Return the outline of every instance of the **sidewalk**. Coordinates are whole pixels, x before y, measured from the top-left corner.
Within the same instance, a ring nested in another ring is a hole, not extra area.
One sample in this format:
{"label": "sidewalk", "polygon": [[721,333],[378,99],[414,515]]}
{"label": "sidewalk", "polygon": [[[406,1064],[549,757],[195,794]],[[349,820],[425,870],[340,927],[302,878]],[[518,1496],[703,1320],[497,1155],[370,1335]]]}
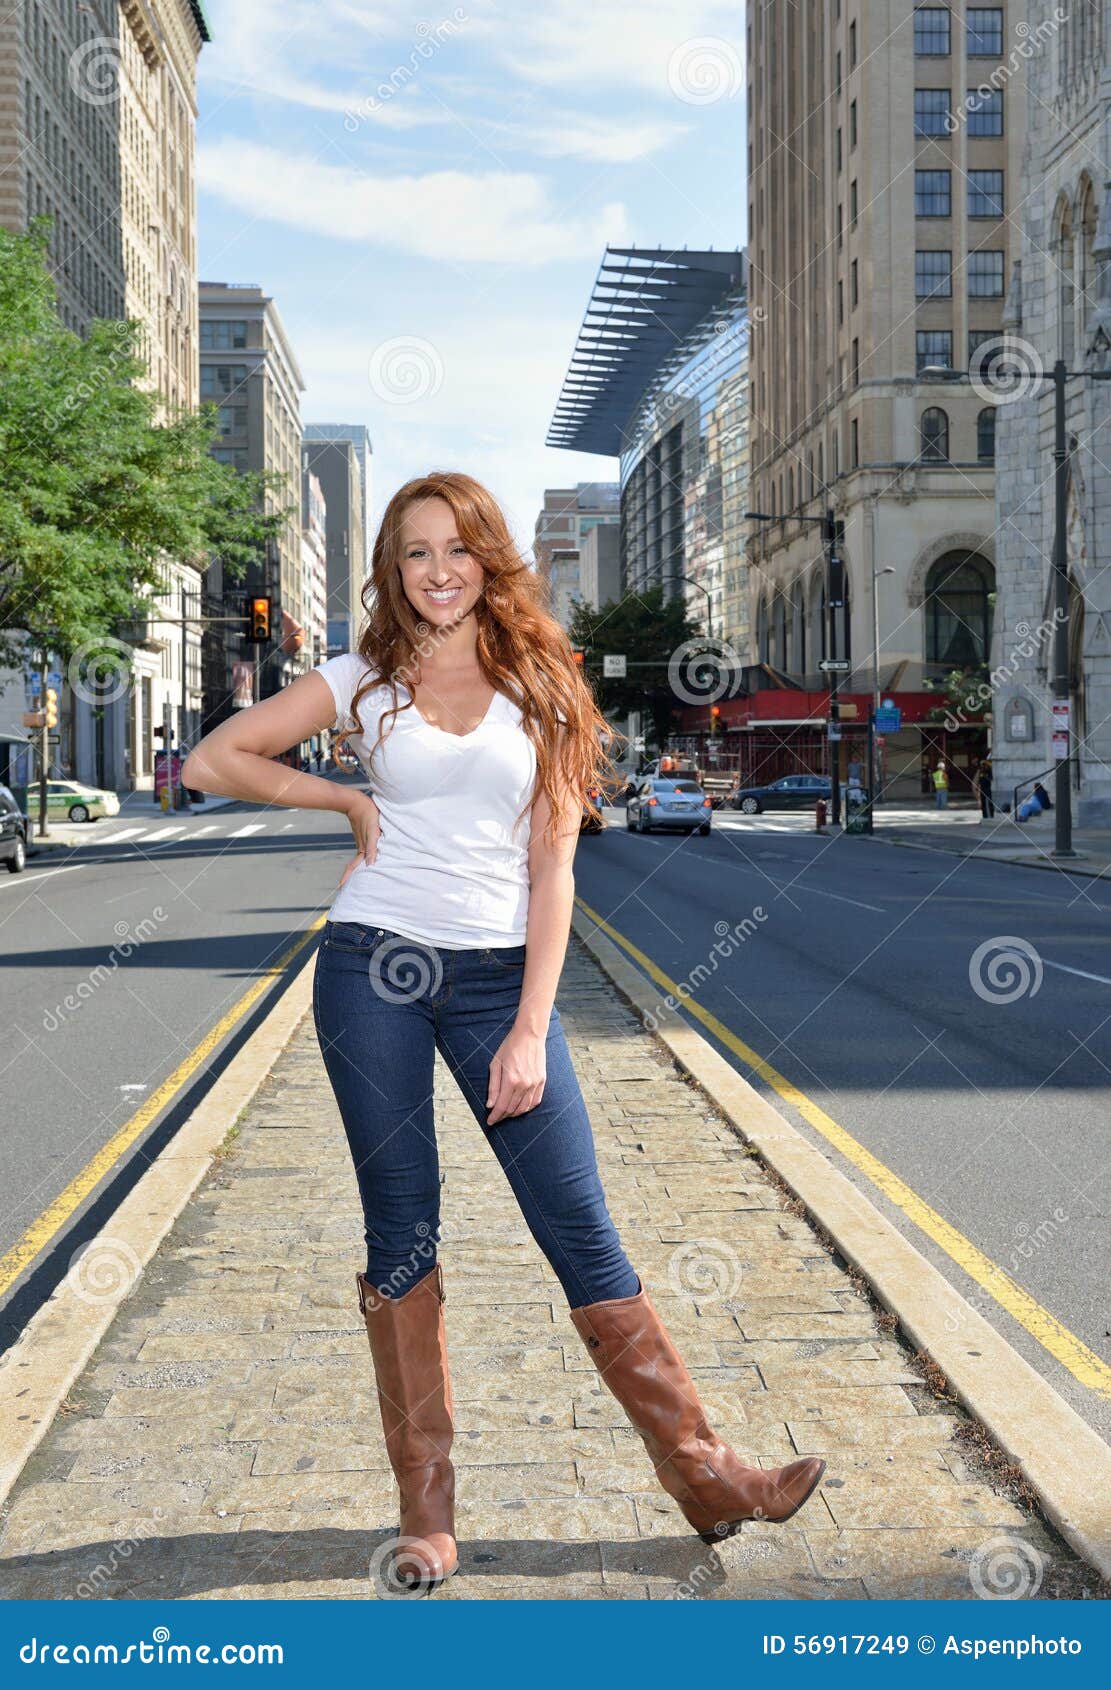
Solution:
{"label": "sidewalk", "polygon": [[[985,1480],[964,1414],[932,1391],[889,1327],[704,1096],[688,1082],[573,936],[558,1001],[592,1118],[609,1203],[628,1249],[694,1374],[711,1420],[748,1462],[777,1465],[803,1450],[830,1463],[819,1493],[786,1526],[751,1525],[713,1549],[690,1533],[572,1328],[558,1283],[531,1240],[478,1127],[442,1064],[437,1064],[448,1339],[455,1395],[460,1572],[434,1598],[943,1597],[971,1599],[1009,1589],[1040,1596],[1078,1596],[1097,1581],[1038,1517]],[[362,1230],[347,1150],[308,1015],[229,1137],[229,1145],[134,1288],[11,1494],[0,1528],[0,1598],[369,1597],[368,1564],[396,1530],[395,1486],[385,1461],[366,1340],[353,1294]],[[94,1248],[108,1264],[128,1259],[110,1224]]]}
{"label": "sidewalk", "polygon": [[1111,828],[1073,828],[1073,847],[1079,855],[1076,861],[1053,858],[1055,840],[1055,812],[1045,813],[1022,824],[999,812],[991,821],[980,820],[977,812],[954,810],[908,818],[905,812],[888,821],[881,806],[876,809],[874,838],[900,845],[911,845],[996,861],[1013,863],[1100,878],[1111,878]]}

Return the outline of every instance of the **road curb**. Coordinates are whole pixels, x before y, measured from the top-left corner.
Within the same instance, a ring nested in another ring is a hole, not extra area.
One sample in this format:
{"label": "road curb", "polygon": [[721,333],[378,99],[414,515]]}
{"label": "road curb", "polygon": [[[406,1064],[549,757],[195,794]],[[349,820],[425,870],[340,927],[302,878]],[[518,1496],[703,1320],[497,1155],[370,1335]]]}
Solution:
{"label": "road curb", "polygon": [[[963,850],[956,846],[941,845],[892,836],[882,837],[873,834],[859,836],[877,844],[906,849],[915,849],[959,857],[965,860],[1050,871],[1107,883],[1111,878],[1106,868],[1101,870],[1073,865],[1072,859],[1067,863],[1054,861],[1038,855],[1028,861],[1011,857],[995,856],[975,850]],[[1079,853],[1081,859],[1089,853]]]}
{"label": "road curb", "polygon": [[941,1368],[958,1399],[1020,1470],[1037,1495],[1044,1514],[1082,1558],[1105,1578],[1111,1578],[1111,1456],[1099,1436],[857,1188],[680,1015],[610,939],[577,908],[572,919],[575,933],[617,989],[679,1065],[797,1197],[885,1307],[895,1314],[906,1337]]}
{"label": "road curb", "polygon": [[2,1505],[115,1316],[208,1171],[231,1125],[252,1099],[311,1006],[315,956],[311,953],[272,1009],[84,1252],[103,1251],[105,1262],[125,1266],[117,1287],[90,1300],[65,1277],[0,1361],[0,1501]]}

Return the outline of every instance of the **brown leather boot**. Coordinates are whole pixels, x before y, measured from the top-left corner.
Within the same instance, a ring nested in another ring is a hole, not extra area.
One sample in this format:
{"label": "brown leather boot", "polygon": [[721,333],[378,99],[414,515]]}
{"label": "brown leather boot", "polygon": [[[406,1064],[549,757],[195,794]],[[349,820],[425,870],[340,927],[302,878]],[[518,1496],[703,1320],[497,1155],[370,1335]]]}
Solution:
{"label": "brown leather boot", "polygon": [[454,1473],[449,1454],[453,1438],[452,1399],[443,1312],[444,1296],[442,1269],[438,1264],[402,1297],[386,1299],[360,1272],[356,1275],[360,1305],[368,1331],[388,1457],[400,1490],[400,1529],[398,1550],[391,1563],[391,1574],[404,1584],[431,1590],[457,1569],[457,1548],[454,1533]]}
{"label": "brown leather boot", "polygon": [[642,1285],[639,1293],[628,1298],[607,1300],[571,1310],[572,1321],[594,1358],[603,1379],[643,1439],[663,1488],[676,1499],[687,1521],[709,1544],[733,1534],[745,1521],[758,1519],[778,1523],[793,1516],[814,1491],[826,1467],[819,1458],[804,1458],[772,1471],[746,1467],[709,1426],[691,1377]]}

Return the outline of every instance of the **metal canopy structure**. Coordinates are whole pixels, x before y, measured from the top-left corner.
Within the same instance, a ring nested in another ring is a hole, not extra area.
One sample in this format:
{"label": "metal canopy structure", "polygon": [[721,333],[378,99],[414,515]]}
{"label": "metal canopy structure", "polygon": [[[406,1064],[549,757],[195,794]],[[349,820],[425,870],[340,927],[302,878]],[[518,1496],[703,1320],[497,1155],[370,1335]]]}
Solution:
{"label": "metal canopy structure", "polygon": [[607,246],[549,429],[547,445],[614,457],[621,456],[624,426],[660,368],[682,350],[689,336],[727,295],[745,286],[744,253],[636,248],[626,249]]}

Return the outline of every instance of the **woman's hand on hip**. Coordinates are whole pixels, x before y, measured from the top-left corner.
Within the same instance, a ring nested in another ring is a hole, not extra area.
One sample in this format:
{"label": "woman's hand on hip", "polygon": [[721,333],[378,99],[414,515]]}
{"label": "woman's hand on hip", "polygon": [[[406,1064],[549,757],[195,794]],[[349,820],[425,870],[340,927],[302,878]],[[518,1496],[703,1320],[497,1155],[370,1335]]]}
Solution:
{"label": "woman's hand on hip", "polygon": [[352,793],[350,802],[345,811],[353,832],[357,848],[356,853],[346,865],[339,884],[343,886],[358,867],[372,864],[375,860],[381,831],[378,807],[369,794],[364,792]]}
{"label": "woman's hand on hip", "polygon": [[538,1105],[542,1097],[546,1081],[546,1062],[545,1037],[514,1027],[498,1048],[491,1062],[486,1105],[488,1110],[488,1125],[494,1125],[503,1118],[522,1114]]}

